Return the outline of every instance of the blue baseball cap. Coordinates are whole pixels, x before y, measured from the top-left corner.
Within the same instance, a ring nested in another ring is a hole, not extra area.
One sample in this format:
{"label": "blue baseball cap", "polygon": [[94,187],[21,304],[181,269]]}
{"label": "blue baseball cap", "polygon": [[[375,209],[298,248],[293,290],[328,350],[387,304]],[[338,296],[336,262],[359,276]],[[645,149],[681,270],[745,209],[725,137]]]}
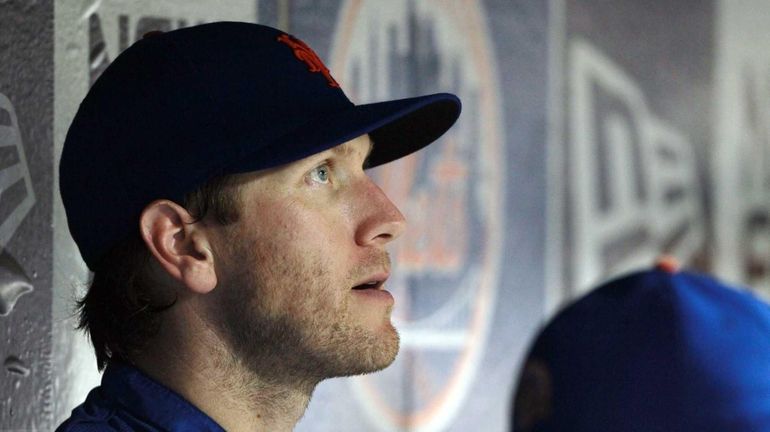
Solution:
{"label": "blue baseball cap", "polygon": [[607,283],[566,308],[544,328],[535,341],[520,375],[514,403],[513,430],[517,432],[663,432],[741,432],[770,430],[770,307],[747,292],[726,285],[711,277],[692,273],[652,270],[632,274]]}
{"label": "blue baseball cap", "polygon": [[304,42],[279,30],[261,25],[236,22],[217,22],[162,33],[154,31],[125,50],[106,68],[83,100],[67,134],[60,163],[60,189],[71,233],[88,267],[94,271],[101,257],[116,243],[138,231],[138,218],[145,206],[154,200],[164,198],[180,202],[185,195],[214,177],[276,167],[325,150],[367,133],[375,144],[368,163],[371,168],[412,153],[437,139],[455,123],[462,106],[456,95],[443,93],[362,105],[352,104],[321,60]]}

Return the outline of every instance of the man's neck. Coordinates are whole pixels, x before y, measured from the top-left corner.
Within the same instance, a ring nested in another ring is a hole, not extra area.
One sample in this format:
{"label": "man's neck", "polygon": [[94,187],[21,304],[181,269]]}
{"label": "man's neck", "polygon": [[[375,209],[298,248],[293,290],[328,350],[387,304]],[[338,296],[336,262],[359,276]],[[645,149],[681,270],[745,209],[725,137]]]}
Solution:
{"label": "man's neck", "polygon": [[304,413],[317,382],[280,379],[275,370],[268,370],[265,378],[254,372],[254,368],[248,368],[234,360],[213,332],[205,327],[187,323],[184,337],[176,332],[173,325],[164,325],[164,330],[141,355],[133,359],[136,366],[152,378],[179,394],[209,416],[227,431],[291,431]]}

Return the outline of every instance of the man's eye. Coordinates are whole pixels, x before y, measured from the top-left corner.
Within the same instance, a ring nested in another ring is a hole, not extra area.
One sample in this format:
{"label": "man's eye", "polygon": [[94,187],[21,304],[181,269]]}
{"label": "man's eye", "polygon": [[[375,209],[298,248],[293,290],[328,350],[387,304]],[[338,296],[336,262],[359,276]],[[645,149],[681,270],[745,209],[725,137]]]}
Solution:
{"label": "man's eye", "polygon": [[313,169],[310,173],[310,177],[311,181],[323,184],[329,183],[329,166],[326,164],[317,167]]}

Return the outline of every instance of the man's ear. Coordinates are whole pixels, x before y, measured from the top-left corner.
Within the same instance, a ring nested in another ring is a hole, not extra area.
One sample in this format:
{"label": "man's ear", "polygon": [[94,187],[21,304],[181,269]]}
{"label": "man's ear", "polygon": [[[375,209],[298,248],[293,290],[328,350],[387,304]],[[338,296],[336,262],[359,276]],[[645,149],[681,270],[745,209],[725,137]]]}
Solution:
{"label": "man's ear", "polygon": [[199,225],[185,208],[169,200],[156,200],[145,207],[140,217],[140,232],[145,244],[164,270],[172,277],[180,282],[193,292],[203,294],[213,290],[217,283],[217,279],[214,266],[214,259],[206,232],[201,230]]}

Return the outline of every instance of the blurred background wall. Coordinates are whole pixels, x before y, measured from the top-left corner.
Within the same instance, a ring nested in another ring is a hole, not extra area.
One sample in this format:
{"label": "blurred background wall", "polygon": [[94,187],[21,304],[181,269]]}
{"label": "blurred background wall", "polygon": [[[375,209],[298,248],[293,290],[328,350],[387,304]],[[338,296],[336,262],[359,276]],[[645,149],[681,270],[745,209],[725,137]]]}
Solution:
{"label": "blurred background wall", "polygon": [[395,266],[390,288],[397,300],[395,319],[404,343],[395,365],[378,374],[326,381],[319,386],[298,431],[507,431],[510,397],[522,356],[539,325],[560,306],[605,279],[634,268],[648,266],[660,252],[672,253],[693,269],[712,272],[764,295],[770,288],[770,6],[763,0],[613,0],[229,0],[0,0],[0,361],[0,430],[53,430],[100,380],[86,337],[74,331],[73,301],[83,292],[88,274],[69,236],[58,192],[58,161],[67,127],[87,89],[116,55],[149,30],[167,30],[217,20],[251,21],[279,27],[307,41],[324,60],[353,101],[360,103],[440,91],[456,92],[465,103],[462,118],[437,146],[372,172],[411,222],[406,233],[392,249]]}

